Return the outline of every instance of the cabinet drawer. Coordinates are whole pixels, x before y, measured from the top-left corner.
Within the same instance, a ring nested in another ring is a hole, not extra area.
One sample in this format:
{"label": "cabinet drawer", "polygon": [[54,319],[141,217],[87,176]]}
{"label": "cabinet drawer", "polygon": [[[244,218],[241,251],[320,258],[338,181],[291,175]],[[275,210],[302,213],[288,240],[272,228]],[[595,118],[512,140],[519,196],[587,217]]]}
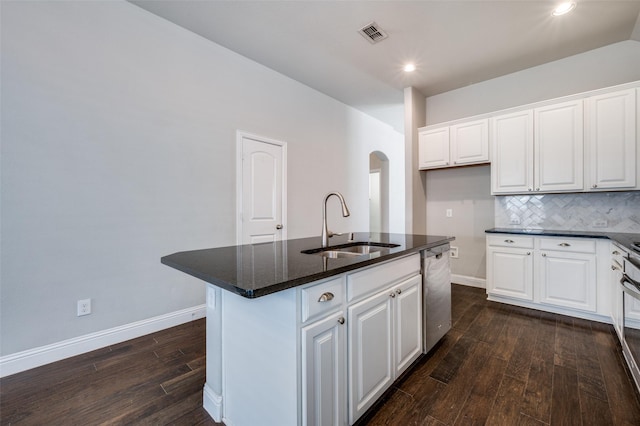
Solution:
{"label": "cabinet drawer", "polygon": [[488,245],[493,246],[509,247],[526,248],[534,248],[534,241],[533,237],[508,234],[500,234],[498,235],[487,235],[487,241]]}
{"label": "cabinet drawer", "polygon": [[420,254],[415,254],[410,256],[354,273],[347,276],[347,298],[348,302],[361,298],[396,282],[421,273],[420,262]]}
{"label": "cabinet drawer", "polygon": [[592,239],[582,239],[560,238],[540,238],[540,250],[548,250],[569,252],[590,253],[595,253],[596,247],[595,241]]}
{"label": "cabinet drawer", "polygon": [[302,322],[319,317],[324,314],[329,313],[342,307],[345,298],[344,295],[343,276],[308,287],[301,289],[301,306]]}

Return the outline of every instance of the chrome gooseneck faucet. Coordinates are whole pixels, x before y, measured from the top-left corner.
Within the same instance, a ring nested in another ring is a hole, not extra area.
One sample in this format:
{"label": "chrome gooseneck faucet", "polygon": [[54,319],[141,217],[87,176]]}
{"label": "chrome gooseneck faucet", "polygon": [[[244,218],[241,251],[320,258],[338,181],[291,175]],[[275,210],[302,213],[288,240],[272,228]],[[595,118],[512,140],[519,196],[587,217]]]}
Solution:
{"label": "chrome gooseneck faucet", "polygon": [[335,234],[328,230],[327,222],[326,217],[327,203],[328,199],[332,196],[337,196],[341,203],[342,209],[342,213],[343,217],[351,216],[343,196],[338,192],[331,192],[326,195],[324,199],[323,206],[323,214],[322,243],[322,247],[328,247],[328,239]]}

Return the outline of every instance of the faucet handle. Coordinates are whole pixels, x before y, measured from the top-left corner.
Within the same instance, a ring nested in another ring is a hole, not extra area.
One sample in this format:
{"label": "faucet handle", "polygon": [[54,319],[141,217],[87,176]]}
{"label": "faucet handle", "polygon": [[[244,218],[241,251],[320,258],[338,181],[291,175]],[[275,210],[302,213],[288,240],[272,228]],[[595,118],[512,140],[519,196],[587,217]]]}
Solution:
{"label": "faucet handle", "polygon": [[331,231],[328,231],[328,237],[330,238],[334,236],[340,236],[345,234],[342,233],[335,233]]}

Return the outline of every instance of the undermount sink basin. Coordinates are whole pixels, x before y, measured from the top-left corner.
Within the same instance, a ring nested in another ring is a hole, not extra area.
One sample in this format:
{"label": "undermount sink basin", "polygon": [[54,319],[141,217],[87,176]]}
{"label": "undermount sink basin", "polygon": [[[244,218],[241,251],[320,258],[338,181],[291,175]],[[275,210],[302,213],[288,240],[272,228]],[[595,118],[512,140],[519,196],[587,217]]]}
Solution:
{"label": "undermount sink basin", "polygon": [[363,242],[356,242],[337,246],[312,249],[301,251],[305,254],[312,254],[330,258],[347,258],[368,255],[381,252],[389,248],[398,247],[398,244]]}

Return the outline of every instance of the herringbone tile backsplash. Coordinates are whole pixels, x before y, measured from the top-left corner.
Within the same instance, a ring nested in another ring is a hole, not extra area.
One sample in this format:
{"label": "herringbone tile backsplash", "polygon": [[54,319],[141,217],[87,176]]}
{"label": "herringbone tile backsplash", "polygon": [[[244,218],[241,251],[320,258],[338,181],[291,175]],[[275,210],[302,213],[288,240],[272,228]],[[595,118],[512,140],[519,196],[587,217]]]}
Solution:
{"label": "herringbone tile backsplash", "polygon": [[586,193],[500,196],[495,197],[495,227],[503,227],[560,230],[574,230],[604,232],[621,232],[640,233],[640,192],[611,192],[607,193]]}

